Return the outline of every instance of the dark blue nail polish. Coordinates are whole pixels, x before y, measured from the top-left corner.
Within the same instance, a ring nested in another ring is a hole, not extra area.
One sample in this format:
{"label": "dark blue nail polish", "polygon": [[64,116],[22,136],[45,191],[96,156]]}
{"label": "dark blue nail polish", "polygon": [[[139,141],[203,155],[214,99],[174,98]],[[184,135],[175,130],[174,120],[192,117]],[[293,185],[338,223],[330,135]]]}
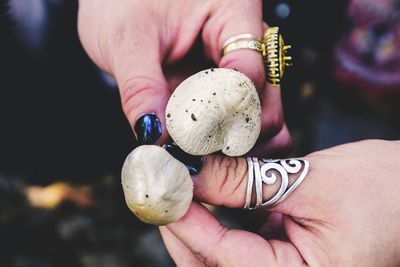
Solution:
{"label": "dark blue nail polish", "polygon": [[134,129],[136,134],[137,140],[141,145],[148,144],[155,144],[158,139],[161,135],[162,133],[161,124],[159,119],[156,115],[152,114],[145,114],[139,118],[135,124]]}
{"label": "dark blue nail polish", "polygon": [[185,164],[189,171],[191,175],[197,174],[200,172],[204,162],[204,157],[202,156],[196,156],[188,154],[181,149],[181,148],[174,144],[166,144],[164,147],[173,157]]}

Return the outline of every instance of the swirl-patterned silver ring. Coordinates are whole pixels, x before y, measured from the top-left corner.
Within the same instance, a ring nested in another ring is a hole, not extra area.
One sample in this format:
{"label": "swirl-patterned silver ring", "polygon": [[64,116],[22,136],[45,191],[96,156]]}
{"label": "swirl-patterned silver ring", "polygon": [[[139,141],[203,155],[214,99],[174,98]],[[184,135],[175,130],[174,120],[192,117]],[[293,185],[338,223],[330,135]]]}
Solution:
{"label": "swirl-patterned silver ring", "polygon": [[[245,202],[244,209],[252,210],[261,207],[271,207],[281,202],[287,198],[299,185],[303,181],[307,174],[309,169],[309,161],[302,159],[290,159],[278,160],[260,159],[253,157],[247,157],[248,171],[248,181]],[[270,186],[279,186],[276,191],[269,199],[263,200],[263,184]],[[253,199],[253,190],[255,193],[255,202]]]}

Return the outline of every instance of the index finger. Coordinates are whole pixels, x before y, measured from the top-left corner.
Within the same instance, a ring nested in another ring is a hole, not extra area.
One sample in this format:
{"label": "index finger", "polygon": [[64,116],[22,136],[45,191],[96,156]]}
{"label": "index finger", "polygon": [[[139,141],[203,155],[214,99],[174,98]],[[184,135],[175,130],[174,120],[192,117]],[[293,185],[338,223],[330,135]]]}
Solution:
{"label": "index finger", "polygon": [[247,76],[254,82],[256,87],[260,92],[264,89],[265,81],[265,74],[262,56],[260,52],[249,49],[242,49],[233,51],[223,56],[221,54],[224,42],[232,37],[243,34],[251,34],[261,40],[263,32],[262,7],[261,1],[249,1],[240,0],[238,1],[218,1],[211,10],[210,17],[205,24],[202,37],[205,45],[206,53],[217,63],[219,67],[235,69],[243,73]]}

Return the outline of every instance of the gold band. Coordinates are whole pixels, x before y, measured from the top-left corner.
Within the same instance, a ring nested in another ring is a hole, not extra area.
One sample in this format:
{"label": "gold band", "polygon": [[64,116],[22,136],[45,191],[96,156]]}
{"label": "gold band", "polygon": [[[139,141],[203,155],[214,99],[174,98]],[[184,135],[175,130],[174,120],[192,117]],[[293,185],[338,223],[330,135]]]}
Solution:
{"label": "gold band", "polygon": [[287,50],[292,47],[289,45],[285,45],[278,27],[271,27],[264,33],[262,41],[259,40],[257,36],[247,33],[240,34],[229,38],[223,43],[222,56],[239,49],[247,49],[254,50],[260,53],[263,57],[267,80],[272,86],[278,86],[283,76],[285,67],[291,66],[291,57],[287,55]]}
{"label": "gold band", "polygon": [[233,42],[235,42],[239,40],[246,39],[254,40],[258,40],[260,39],[256,36],[252,34],[248,33],[244,33],[242,34],[236,35],[229,38],[224,42],[223,47],[224,47]]}
{"label": "gold band", "polygon": [[258,52],[262,52],[262,43],[258,41],[254,40],[239,40],[234,42],[227,44],[229,45],[224,46],[222,54],[224,55],[230,52],[241,49],[248,49],[255,50]]}
{"label": "gold band", "polygon": [[258,52],[262,52],[262,44],[259,40],[257,36],[247,33],[243,33],[245,34],[241,34],[233,36],[229,38],[224,42],[222,52],[222,56],[226,55],[226,54],[236,50],[243,49],[248,49],[255,50]]}

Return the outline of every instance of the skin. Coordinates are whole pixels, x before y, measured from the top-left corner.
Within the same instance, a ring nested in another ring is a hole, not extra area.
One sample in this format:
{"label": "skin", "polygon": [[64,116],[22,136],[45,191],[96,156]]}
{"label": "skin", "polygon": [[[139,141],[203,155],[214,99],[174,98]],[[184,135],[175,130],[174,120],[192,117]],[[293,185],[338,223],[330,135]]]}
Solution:
{"label": "skin", "polygon": [[[267,231],[260,235],[244,231],[224,228],[201,204],[193,202],[187,214],[177,222],[160,228],[167,248],[178,266],[299,266],[303,265],[322,266],[395,266],[400,264],[400,236],[398,224],[400,217],[400,196],[398,192],[400,181],[395,160],[400,156],[399,142],[368,141],[340,146],[306,156],[310,163],[310,172],[304,181],[289,198],[268,212],[267,229],[284,229],[286,236],[283,240],[273,239],[274,231]],[[290,137],[284,123],[279,90],[265,85],[265,75],[261,55],[255,51],[241,50],[230,53],[221,58],[220,53],[224,41],[231,36],[243,33],[250,33],[260,37],[267,26],[262,22],[261,1],[253,0],[202,0],[175,0],[173,6],[170,1],[155,1],[124,0],[114,1],[79,0],[78,29],[83,46],[92,60],[101,68],[115,77],[120,89],[122,107],[131,125],[144,113],[156,113],[165,129],[165,108],[169,95],[180,81],[199,70],[188,68],[184,63],[204,69],[211,66],[197,64],[197,59],[190,56],[198,35],[204,47],[204,54],[197,53],[213,62],[220,67],[236,68],[254,81],[262,100],[262,136],[257,148],[259,155],[268,156],[277,151],[283,151],[290,146]],[[246,166],[244,159],[209,156],[200,175],[194,177],[195,194],[199,200],[213,204],[237,208],[244,205]],[[162,144],[169,139],[165,130],[158,143]]]}
{"label": "skin", "polygon": [[[208,210],[198,203],[193,202],[187,214],[177,222],[160,228],[163,237],[168,250],[178,266],[305,266],[398,266],[400,262],[400,195],[398,191],[400,187],[400,178],[397,161],[400,156],[400,141],[389,141],[370,140],[356,143],[352,143],[313,153],[305,157],[310,163],[310,171],[301,185],[283,202],[266,212],[272,214],[263,229],[283,230],[284,236],[280,240],[275,238],[276,234],[266,231],[262,235],[234,229],[228,229],[219,223]],[[211,156],[206,159],[206,166],[198,176],[193,177],[196,197],[203,202],[235,208],[243,207],[247,182],[247,168],[245,160],[240,158],[225,158],[217,156]]]}
{"label": "skin", "polygon": [[[215,65],[238,70],[248,76],[254,83],[262,99],[263,112],[262,117],[262,132],[258,149],[263,155],[286,150],[291,144],[290,136],[283,120],[280,89],[266,84],[262,56],[258,52],[246,49],[235,51],[221,57],[221,52],[224,41],[237,34],[248,33],[261,37],[267,26],[262,20],[262,0],[233,0],[229,1],[215,0],[182,0],[166,1],[150,0],[146,1],[136,0],[100,1],[94,0],[79,0],[78,31],[83,46],[90,57],[97,65],[115,78],[119,87],[123,111],[132,127],[140,116],[146,113],[155,113],[161,121],[163,133],[157,144],[164,144],[169,137],[165,127],[165,107],[174,88],[187,77],[201,70]],[[199,53],[199,41],[204,49]]]}

